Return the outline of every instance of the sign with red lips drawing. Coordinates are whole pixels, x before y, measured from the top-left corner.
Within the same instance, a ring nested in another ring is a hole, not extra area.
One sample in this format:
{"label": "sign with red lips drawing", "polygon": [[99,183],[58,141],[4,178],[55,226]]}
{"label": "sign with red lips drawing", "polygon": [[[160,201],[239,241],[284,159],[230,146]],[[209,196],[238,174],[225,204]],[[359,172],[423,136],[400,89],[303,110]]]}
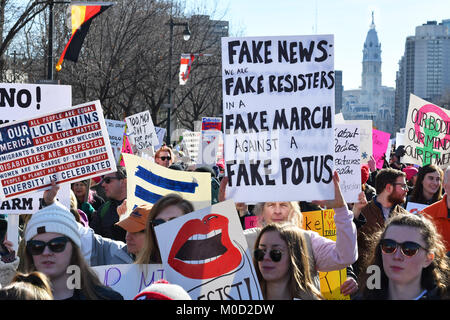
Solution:
{"label": "sign with red lips drawing", "polygon": [[196,211],[155,227],[156,234],[168,282],[179,284],[190,294],[193,299],[220,300],[257,300],[262,299],[262,295],[253,265],[251,252],[248,248],[235,207],[234,202],[230,200]]}

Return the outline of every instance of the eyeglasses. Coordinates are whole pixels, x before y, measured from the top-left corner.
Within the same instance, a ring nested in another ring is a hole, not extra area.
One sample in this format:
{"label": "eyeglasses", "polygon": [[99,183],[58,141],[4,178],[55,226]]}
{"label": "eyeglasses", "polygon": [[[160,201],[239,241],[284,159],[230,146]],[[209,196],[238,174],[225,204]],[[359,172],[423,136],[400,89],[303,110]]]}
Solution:
{"label": "eyeglasses", "polygon": [[[274,262],[278,262],[280,261],[282,257],[282,253],[281,251],[276,249],[272,249],[271,251],[270,249],[269,255],[272,261]],[[259,248],[254,250],[254,256],[255,260],[260,262],[261,261],[263,260],[266,253],[266,250],[260,249]]]}
{"label": "eyeglasses", "polygon": [[407,241],[402,243],[398,243],[395,241],[391,239],[382,239],[380,244],[382,252],[385,254],[394,254],[399,246],[401,249],[402,254],[407,257],[412,257],[417,254],[420,248],[427,250],[421,246],[421,245],[411,241]]}
{"label": "eyeglasses", "polygon": [[31,255],[39,255],[43,253],[45,249],[46,245],[52,252],[56,253],[59,253],[64,251],[66,247],[66,245],[69,240],[67,237],[56,237],[46,242],[38,240],[29,240],[26,247],[28,251]]}
{"label": "eyeglasses", "polygon": [[116,177],[106,177],[102,179],[101,183],[109,184],[113,179],[121,180],[119,179],[121,178]]}
{"label": "eyeglasses", "polygon": [[399,183],[393,183],[394,187],[396,185],[400,185],[402,190],[407,191],[408,189],[408,188],[407,184]]}
{"label": "eyeglasses", "polygon": [[166,220],[162,219],[154,219],[156,220],[152,220],[151,223],[152,226],[155,227],[164,223],[167,222]]}
{"label": "eyeglasses", "polygon": [[170,156],[160,156],[162,157],[158,157],[163,161],[169,160],[170,162],[171,158]]}

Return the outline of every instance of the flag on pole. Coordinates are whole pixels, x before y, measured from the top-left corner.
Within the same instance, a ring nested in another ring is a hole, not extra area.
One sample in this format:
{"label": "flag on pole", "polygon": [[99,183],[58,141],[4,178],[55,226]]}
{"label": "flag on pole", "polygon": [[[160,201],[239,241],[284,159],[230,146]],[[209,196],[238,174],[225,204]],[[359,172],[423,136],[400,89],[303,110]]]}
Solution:
{"label": "flag on pole", "polygon": [[75,62],[77,62],[80,51],[84,40],[89,30],[90,25],[93,19],[113,5],[113,2],[86,2],[84,3],[71,4],[71,9],[72,35],[63,52],[56,66],[56,70],[60,72],[63,60],[66,59]]}
{"label": "flag on pole", "polygon": [[191,70],[191,66],[194,60],[195,56],[194,54],[182,54],[181,57],[180,64],[180,68],[179,81],[180,85],[185,85],[189,77],[190,72]]}

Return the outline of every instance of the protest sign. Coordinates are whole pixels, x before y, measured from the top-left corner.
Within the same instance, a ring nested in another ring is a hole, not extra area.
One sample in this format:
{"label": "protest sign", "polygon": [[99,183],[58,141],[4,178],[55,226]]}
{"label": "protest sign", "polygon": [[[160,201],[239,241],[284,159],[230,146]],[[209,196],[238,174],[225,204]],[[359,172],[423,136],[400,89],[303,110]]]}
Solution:
{"label": "protest sign", "polygon": [[249,229],[253,228],[258,227],[259,223],[259,217],[257,216],[248,216],[244,218],[245,228],[245,229]]}
{"label": "protest sign", "polygon": [[155,131],[159,142],[158,143],[155,147],[155,151],[156,151],[162,146],[164,142],[164,138],[166,133],[166,129],[165,128],[155,127]]}
{"label": "protest sign", "polygon": [[390,149],[388,150],[389,145],[390,147],[390,133],[389,133],[374,129],[372,129],[372,140],[373,156],[376,162],[376,167],[382,170],[384,162],[383,157],[386,155],[387,162],[389,162],[390,153]]}
{"label": "protest sign", "polygon": [[126,153],[127,154],[133,154],[133,150],[128,138],[128,137],[125,132],[123,136],[123,141],[121,153],[120,158],[120,166],[125,166],[122,155]]}
{"label": "protest sign", "polygon": [[359,126],[360,138],[360,142],[361,162],[363,164],[367,164],[373,154],[372,124],[372,120],[345,120],[345,124],[351,124]]}
{"label": "protest sign", "polygon": [[147,109],[146,111],[138,113],[134,115],[125,118],[127,126],[127,133],[131,144],[136,147],[136,154],[144,153],[149,149],[153,150],[159,143],[150,113]]}
{"label": "protest sign", "polygon": [[11,83],[0,83],[0,125],[8,122],[26,119],[53,112],[72,105],[72,99],[71,86],[67,85],[51,85],[33,84]]}
{"label": "protest sign", "polygon": [[212,130],[216,130],[221,131],[222,127],[222,118],[216,117],[202,117],[202,131]]}
{"label": "protest sign", "polygon": [[434,164],[444,169],[449,165],[450,161],[450,111],[449,111],[411,94],[406,124],[404,140],[405,140],[405,154],[402,158],[402,162],[416,164],[423,166],[430,164]]}
{"label": "protest sign", "polygon": [[111,147],[117,164],[121,163],[120,162],[120,155],[122,151],[123,143],[123,138],[125,130],[126,124],[124,121],[105,119],[105,121],[107,128],[109,136]]}
{"label": "protest sign", "polygon": [[6,199],[15,198],[35,191],[49,189],[52,180],[56,180],[58,184],[71,183],[83,180],[116,171],[115,161],[112,152],[100,102],[97,100],[39,117],[0,126],[0,176],[1,186],[0,199]]}
{"label": "protest sign", "polygon": [[109,287],[119,293],[124,297],[124,300],[132,300],[138,293],[151,284],[161,279],[165,279],[164,270],[162,264],[149,264],[145,265],[133,264],[119,264],[115,265],[105,265],[92,267],[102,284]]}
{"label": "protest sign", "polygon": [[360,163],[361,159],[360,152],[360,140],[359,127],[355,125],[341,124],[335,124],[335,152],[334,156],[335,164],[335,169],[338,173],[340,178],[340,187],[344,198],[347,203],[353,203],[358,202],[358,195],[361,191],[361,167]]}
{"label": "protest sign", "polygon": [[168,281],[183,286],[193,299],[206,300],[261,300],[262,296],[257,277],[253,266],[251,250],[247,247],[247,243],[233,201],[228,200],[177,218],[155,227],[155,231],[164,267]]}
{"label": "protest sign", "polygon": [[[0,214],[33,214],[37,211],[43,208],[43,195],[44,191],[38,191],[29,194],[25,197],[21,197],[5,200],[0,202]],[[70,194],[71,184],[62,184],[56,196],[56,200],[58,200],[61,204],[70,209]]]}
{"label": "protest sign", "polygon": [[127,175],[127,212],[130,213],[135,206],[142,204],[154,203],[162,197],[171,193],[175,193],[192,202],[195,209],[203,208],[211,205],[211,174],[204,172],[196,172],[180,171],[166,168],[150,161],[134,155],[127,154],[123,154]]}
{"label": "protest sign", "polygon": [[197,163],[198,161],[199,150],[201,145],[201,139],[202,137],[201,132],[196,132],[184,131],[182,135],[183,136],[183,140],[182,141],[187,152],[188,157],[190,158],[192,163]]}
{"label": "protest sign", "polygon": [[411,213],[416,214],[420,212],[424,209],[429,206],[429,205],[412,202],[407,202],[406,210],[410,212]]}
{"label": "protest sign", "polygon": [[395,142],[395,146],[397,147],[401,145],[404,145],[405,138],[405,134],[403,133],[397,132],[396,135]]}
{"label": "protest sign", "polygon": [[201,148],[198,156],[197,163],[200,164],[212,166],[216,164],[219,159],[220,154],[219,149],[219,143],[222,139],[222,132],[215,130],[209,130],[205,131],[202,131],[202,139]]}
{"label": "protest sign", "polygon": [[226,170],[229,181],[227,188],[227,197],[239,202],[281,201],[302,200],[325,200],[334,198],[334,188],[332,184],[334,139],[334,35],[310,35],[312,36],[256,37],[238,38],[222,37],[222,70],[224,137]]}
{"label": "protest sign", "polygon": [[335,123],[338,124],[344,124],[345,122],[345,120],[343,116],[343,113],[337,113],[339,114],[335,114]]}
{"label": "protest sign", "polygon": [[[336,228],[334,218],[334,209],[328,209],[328,210],[305,212],[303,212],[303,229],[315,231],[320,235],[336,242]],[[319,272],[321,292],[324,297],[328,300],[350,300],[350,296],[343,296],[340,292],[340,287],[346,280],[346,269],[339,270],[328,272]]]}

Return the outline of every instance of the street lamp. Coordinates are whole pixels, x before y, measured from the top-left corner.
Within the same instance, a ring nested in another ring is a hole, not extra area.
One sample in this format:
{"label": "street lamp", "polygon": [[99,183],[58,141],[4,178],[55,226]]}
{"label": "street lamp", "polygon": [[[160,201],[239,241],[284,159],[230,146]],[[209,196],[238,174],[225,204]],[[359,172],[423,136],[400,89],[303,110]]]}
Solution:
{"label": "street lamp", "polygon": [[173,47],[173,30],[174,26],[183,26],[186,28],[183,32],[183,39],[187,42],[190,38],[191,34],[189,30],[188,22],[182,23],[175,23],[171,16],[168,24],[170,28],[169,53],[169,77],[168,96],[167,127],[166,144],[170,146],[171,138],[171,126],[170,121],[171,117],[172,97],[172,69]]}

